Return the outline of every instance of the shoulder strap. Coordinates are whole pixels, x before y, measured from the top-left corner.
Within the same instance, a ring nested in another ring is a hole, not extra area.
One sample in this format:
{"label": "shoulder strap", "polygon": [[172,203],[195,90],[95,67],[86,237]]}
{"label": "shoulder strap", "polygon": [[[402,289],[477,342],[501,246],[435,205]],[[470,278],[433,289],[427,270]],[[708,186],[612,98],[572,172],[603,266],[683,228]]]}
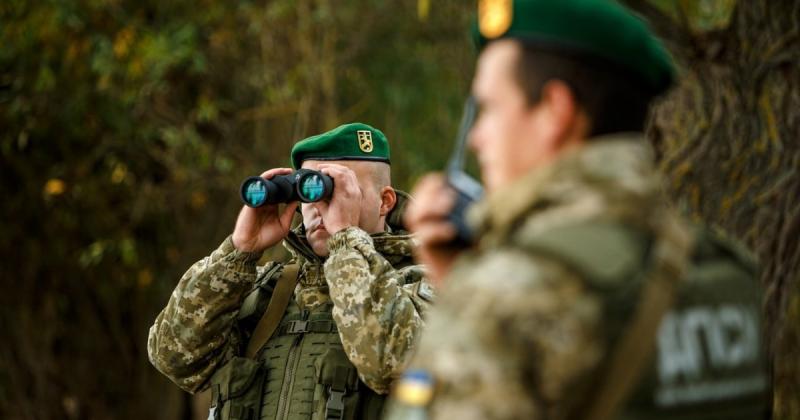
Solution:
{"label": "shoulder strap", "polygon": [[646,263],[650,239],[649,235],[619,223],[603,222],[593,222],[554,228],[534,235],[523,232],[517,235],[519,243],[528,250],[561,260],[596,287],[603,289],[613,289],[636,274],[642,271]]}
{"label": "shoulder strap", "polygon": [[288,306],[298,280],[299,264],[294,263],[284,266],[266,310],[256,326],[247,346],[245,355],[249,358],[254,357],[258,351],[269,339],[277,328]]}
{"label": "shoulder strap", "polygon": [[677,219],[669,216],[665,237],[660,238],[651,252],[649,272],[647,273],[638,304],[626,330],[611,349],[607,363],[608,367],[599,383],[598,392],[592,396],[582,419],[591,420],[610,420],[616,415],[652,357],[655,343],[655,336],[663,316],[672,305],[677,293],[677,287],[683,279],[693,244],[693,240]]}

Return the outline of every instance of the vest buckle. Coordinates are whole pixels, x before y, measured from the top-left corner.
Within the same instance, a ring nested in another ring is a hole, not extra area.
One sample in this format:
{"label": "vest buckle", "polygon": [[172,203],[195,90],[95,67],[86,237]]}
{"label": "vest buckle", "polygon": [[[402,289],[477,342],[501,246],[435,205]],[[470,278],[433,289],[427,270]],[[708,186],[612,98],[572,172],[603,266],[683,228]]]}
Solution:
{"label": "vest buckle", "polygon": [[343,398],[345,394],[345,391],[339,391],[332,389],[330,389],[328,398],[326,404],[326,412],[325,416],[326,420],[342,420],[344,413],[344,405]]}
{"label": "vest buckle", "polygon": [[308,332],[308,327],[309,321],[303,320],[296,320],[288,323],[287,328],[287,334],[300,334]]}

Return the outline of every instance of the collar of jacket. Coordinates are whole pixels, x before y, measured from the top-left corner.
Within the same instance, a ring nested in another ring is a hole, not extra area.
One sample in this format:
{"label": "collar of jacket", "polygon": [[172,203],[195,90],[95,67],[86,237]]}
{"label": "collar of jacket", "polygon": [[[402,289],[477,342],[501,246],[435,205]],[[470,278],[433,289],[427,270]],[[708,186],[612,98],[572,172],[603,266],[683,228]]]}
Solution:
{"label": "collar of jacket", "polygon": [[[403,223],[403,215],[409,202],[412,200],[410,195],[400,190],[396,190],[397,202],[394,208],[386,218],[387,229],[383,232],[371,234],[376,251],[383,255],[393,266],[402,263],[411,258],[414,245],[414,238],[406,229]],[[303,224],[301,223],[292,230],[284,241],[284,246],[292,255],[295,260],[302,265],[308,264],[319,265],[324,264],[325,258],[315,254],[307,240]]]}
{"label": "collar of jacket", "polygon": [[531,172],[487,197],[470,210],[469,221],[481,238],[481,247],[498,245],[522,225],[540,224],[532,227],[533,231],[542,231],[562,225],[599,218],[619,218],[627,220],[639,218],[645,209],[637,208],[637,203],[644,205],[653,202],[652,196],[660,192],[661,180],[655,172],[652,150],[641,133],[620,133],[588,140],[585,145],[565,153],[554,161]]}

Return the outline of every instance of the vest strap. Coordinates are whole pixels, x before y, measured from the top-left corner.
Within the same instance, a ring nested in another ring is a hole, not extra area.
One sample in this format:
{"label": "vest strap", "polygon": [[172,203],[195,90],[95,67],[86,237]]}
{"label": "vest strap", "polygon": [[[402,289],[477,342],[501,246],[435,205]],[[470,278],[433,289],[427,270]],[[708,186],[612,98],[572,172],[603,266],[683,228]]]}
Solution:
{"label": "vest strap", "polygon": [[278,335],[300,334],[311,333],[331,333],[338,332],[338,329],[334,321],[330,320],[291,320],[283,323],[278,329]]}
{"label": "vest strap", "polygon": [[[646,275],[638,304],[626,330],[612,347],[605,373],[599,385],[599,392],[594,394],[582,419],[589,420],[608,420],[614,417],[638,380],[643,370],[654,353],[655,334],[665,313],[673,304],[678,286],[685,276],[685,268],[694,244],[687,231],[679,227],[677,219],[668,216],[666,223],[670,227],[668,236],[660,238],[651,252],[650,270]],[[670,247],[676,251],[669,252]],[[667,244],[672,243],[672,247]]]}
{"label": "vest strap", "polygon": [[279,278],[273,294],[266,310],[256,326],[246,348],[246,357],[253,358],[274,333],[278,326],[288,306],[298,281],[299,264],[291,264],[285,265]]}

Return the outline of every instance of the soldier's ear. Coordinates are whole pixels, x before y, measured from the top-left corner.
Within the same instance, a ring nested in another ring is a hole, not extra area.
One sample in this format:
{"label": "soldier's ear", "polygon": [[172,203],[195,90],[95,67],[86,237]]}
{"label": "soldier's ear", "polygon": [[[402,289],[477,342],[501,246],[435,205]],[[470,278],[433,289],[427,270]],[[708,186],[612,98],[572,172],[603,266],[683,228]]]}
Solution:
{"label": "soldier's ear", "polygon": [[552,130],[555,132],[554,137],[563,137],[566,133],[569,127],[575,118],[577,111],[577,103],[573,92],[569,85],[560,80],[549,80],[542,88],[542,102],[545,106],[549,120],[553,126]]}
{"label": "soldier's ear", "polygon": [[380,192],[381,201],[380,216],[384,216],[388,215],[395,206],[397,202],[397,196],[395,191],[392,187],[388,186],[384,186]]}
{"label": "soldier's ear", "polygon": [[587,117],[576,97],[572,88],[566,83],[560,80],[554,79],[546,83],[542,89],[542,98],[540,102],[545,116],[546,126],[541,129],[547,133],[546,138],[550,139],[555,149],[560,149],[568,145],[568,141],[575,138],[583,138],[588,134]]}

